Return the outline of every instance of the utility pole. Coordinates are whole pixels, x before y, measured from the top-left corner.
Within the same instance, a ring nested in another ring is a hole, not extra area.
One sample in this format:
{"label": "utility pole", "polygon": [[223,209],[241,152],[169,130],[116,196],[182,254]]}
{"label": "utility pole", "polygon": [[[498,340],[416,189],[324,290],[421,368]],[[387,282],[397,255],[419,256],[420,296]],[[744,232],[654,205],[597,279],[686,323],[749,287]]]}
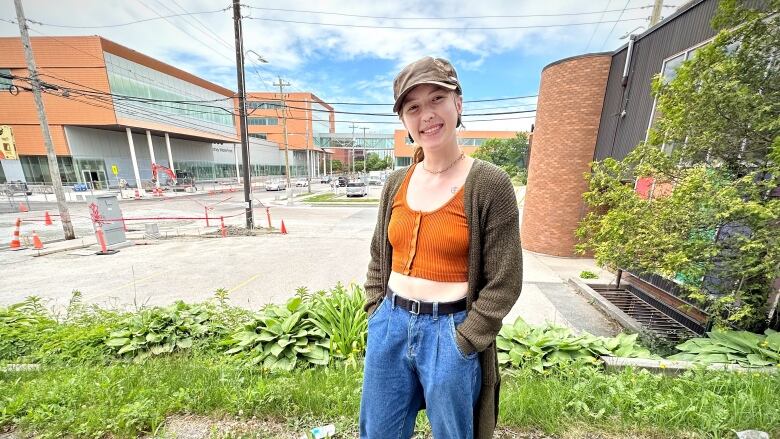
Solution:
{"label": "utility pole", "polygon": [[367,150],[366,145],[367,147],[366,140],[366,131],[370,128],[364,127],[360,129],[364,130],[363,131],[363,150],[364,166],[364,170],[363,168],[364,174],[367,170]]}
{"label": "utility pole", "polygon": [[50,174],[64,233],[65,240],[75,239],[75,234],[66,202],[55,151],[53,145],[41,93],[41,87],[33,54],[21,0],[14,0],[21,38],[32,87],[32,89],[44,141]]}
{"label": "utility pole", "polygon": [[663,0],[654,0],[654,3],[651,15],[650,22],[650,27],[651,27],[660,21],[661,13],[663,6]]}
{"label": "utility pole", "polygon": [[[354,175],[354,162],[355,136],[355,128],[359,128],[358,127],[354,122],[351,126],[352,130],[352,140],[349,157],[351,162],[351,171]],[[349,165],[348,168],[349,170]]]}
{"label": "utility pole", "polygon": [[[312,165],[310,145],[309,141],[310,136],[309,125],[313,123],[312,113],[313,112],[309,111],[309,116],[306,122],[306,151],[307,181],[307,185],[308,193],[311,194],[311,181]],[[309,110],[309,103],[307,98],[304,99],[306,109]]]}
{"label": "utility pole", "polygon": [[283,87],[290,86],[290,83],[283,82],[280,76],[278,84],[272,84],[275,86],[279,86],[280,90],[280,97],[282,105],[283,128],[284,132],[284,147],[285,167],[287,186],[286,190],[287,192],[287,205],[293,205],[292,194],[292,189],[290,176],[289,159],[288,155],[289,155],[287,123],[287,116],[286,114],[287,110]]}
{"label": "utility pole", "polygon": [[251,193],[251,176],[249,150],[246,108],[246,96],[244,72],[244,57],[242,27],[240,7],[240,0],[233,0],[233,14],[235,38],[236,62],[238,89],[239,126],[242,150],[243,179],[244,195],[246,206],[245,212],[246,216],[246,228],[250,230],[254,228],[253,211]]}

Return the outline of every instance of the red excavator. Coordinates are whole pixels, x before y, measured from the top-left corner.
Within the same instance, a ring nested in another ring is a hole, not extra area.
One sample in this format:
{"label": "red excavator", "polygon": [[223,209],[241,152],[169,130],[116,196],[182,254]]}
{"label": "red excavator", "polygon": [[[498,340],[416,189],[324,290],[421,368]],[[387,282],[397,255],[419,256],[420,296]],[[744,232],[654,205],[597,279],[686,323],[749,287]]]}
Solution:
{"label": "red excavator", "polygon": [[154,187],[156,180],[157,182],[159,172],[161,171],[168,175],[168,179],[166,183],[172,190],[177,191],[187,190],[186,188],[191,187],[196,190],[194,179],[188,171],[176,171],[175,173],[169,168],[152,162],[152,178],[151,183]]}

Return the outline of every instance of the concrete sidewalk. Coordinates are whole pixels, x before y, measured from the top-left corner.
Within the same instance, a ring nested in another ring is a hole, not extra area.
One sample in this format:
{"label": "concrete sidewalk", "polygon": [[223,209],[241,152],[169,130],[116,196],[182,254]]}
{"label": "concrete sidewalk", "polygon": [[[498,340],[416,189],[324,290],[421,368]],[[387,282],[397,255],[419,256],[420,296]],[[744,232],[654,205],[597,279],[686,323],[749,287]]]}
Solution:
{"label": "concrete sidewalk", "polygon": [[601,336],[613,336],[621,331],[620,327],[606,317],[566,283],[570,277],[578,277],[581,271],[587,270],[599,275],[598,282],[607,283],[615,280],[613,274],[597,267],[593,259],[587,258],[561,258],[538,254],[523,250],[524,270],[523,289],[518,301],[504,320],[505,325],[513,323],[520,316],[528,323],[534,325],[542,325],[548,322],[557,325],[569,327],[577,332],[584,331]]}

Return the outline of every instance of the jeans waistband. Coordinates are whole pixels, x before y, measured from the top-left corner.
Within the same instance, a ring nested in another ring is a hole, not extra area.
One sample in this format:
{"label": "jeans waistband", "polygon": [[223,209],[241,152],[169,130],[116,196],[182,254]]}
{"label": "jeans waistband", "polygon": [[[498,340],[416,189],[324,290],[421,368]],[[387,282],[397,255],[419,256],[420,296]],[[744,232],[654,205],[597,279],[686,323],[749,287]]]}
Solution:
{"label": "jeans waistband", "polygon": [[386,299],[391,300],[392,308],[399,307],[408,311],[412,314],[423,314],[442,315],[451,314],[467,310],[467,300],[465,297],[456,301],[440,302],[434,302],[422,301],[403,297],[388,287],[387,292]]}

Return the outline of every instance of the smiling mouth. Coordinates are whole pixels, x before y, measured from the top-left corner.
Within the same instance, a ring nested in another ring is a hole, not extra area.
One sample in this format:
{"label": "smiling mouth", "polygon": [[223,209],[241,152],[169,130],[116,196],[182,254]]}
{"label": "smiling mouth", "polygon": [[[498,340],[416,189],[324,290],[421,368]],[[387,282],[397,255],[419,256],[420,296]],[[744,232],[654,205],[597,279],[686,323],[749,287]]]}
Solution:
{"label": "smiling mouth", "polygon": [[422,135],[430,135],[435,134],[441,130],[443,126],[443,124],[438,124],[421,131]]}

